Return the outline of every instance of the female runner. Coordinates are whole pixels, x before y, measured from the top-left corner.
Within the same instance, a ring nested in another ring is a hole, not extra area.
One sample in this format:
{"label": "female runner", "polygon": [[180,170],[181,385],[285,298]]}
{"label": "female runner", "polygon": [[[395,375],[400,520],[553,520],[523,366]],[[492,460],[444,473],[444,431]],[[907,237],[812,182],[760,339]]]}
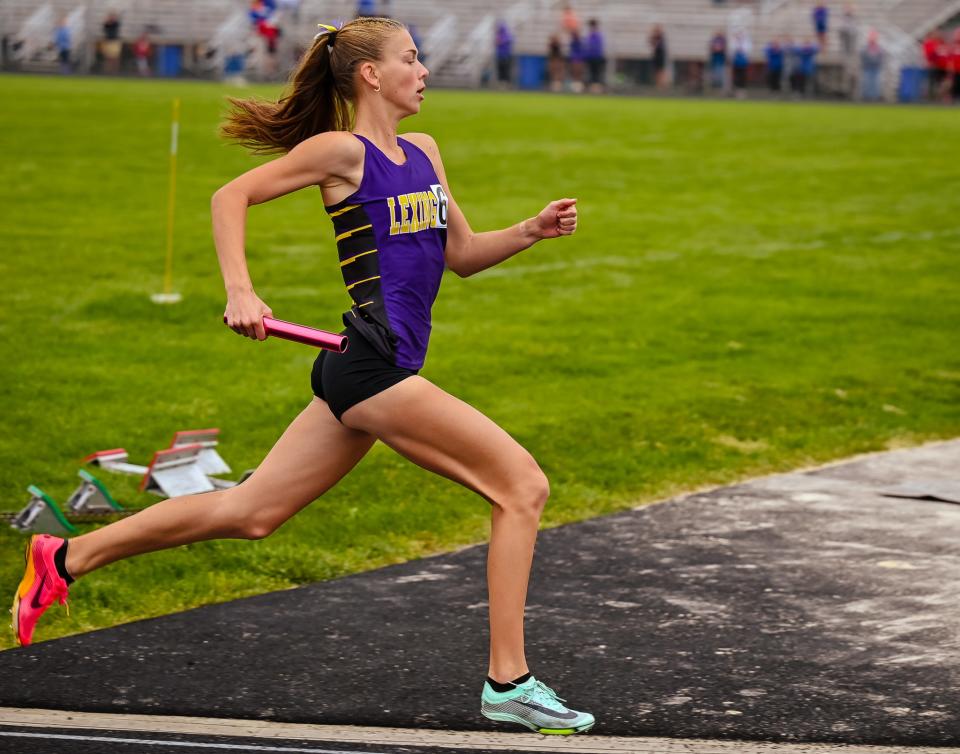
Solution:
{"label": "female runner", "polygon": [[273,313],[255,292],[246,266],[244,242],[246,208],[309,186],[319,186],[335,230],[342,274],[354,306],[343,316],[350,345],[345,355],[322,351],[312,370],[313,399],[286,430],[254,474],[241,485],[230,489],[162,501],[137,514],[68,541],[48,535],[34,536],[27,547],[27,570],[14,598],[14,626],[19,644],[29,644],[38,618],[55,601],[66,602],[69,583],[103,565],[143,553],[216,538],[262,539],[325,492],[352,469],[378,439],[418,465],[470,488],[492,504],[492,530],[488,559],[490,661],[481,699],[481,713],[490,719],[517,722],[539,732],[569,734],[591,729],[594,716],[566,708],[554,692],[529,673],[524,654],[524,607],[539,519],[549,493],[548,481],[532,456],[488,417],[418,375],[426,354],[431,312],[445,265],[463,278],[497,264],[540,240],[573,234],[578,219],[574,199],[554,200],[540,214],[504,230],[474,234],[451,194],[435,140],[423,133],[397,134],[399,120],[419,112],[428,73],[406,28],[396,20],[360,17],[337,29],[324,27],[292,76],[290,93],[277,103],[237,100],[222,133],[260,152],[282,152],[284,156],[247,172],[219,189],[211,199],[214,239],[227,293],[226,322],[236,333],[260,340],[266,338],[261,318]]}

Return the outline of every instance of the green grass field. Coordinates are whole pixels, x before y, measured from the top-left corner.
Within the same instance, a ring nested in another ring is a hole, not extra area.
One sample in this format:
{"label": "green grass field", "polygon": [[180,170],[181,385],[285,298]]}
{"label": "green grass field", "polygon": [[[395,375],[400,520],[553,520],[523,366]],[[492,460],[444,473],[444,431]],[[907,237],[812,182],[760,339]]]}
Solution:
{"label": "green grass field", "polygon": [[[448,273],[434,311],[434,331],[424,376],[488,414],[535,454],[552,482],[544,527],[616,511],[686,490],[960,433],[960,221],[957,200],[960,112],[941,109],[588,98],[429,91],[422,114],[402,125],[434,134],[441,146],[453,193],[476,231],[508,226],[568,194],[579,198],[580,229],[573,238],[541,243],[499,267],[465,280]],[[134,462],[144,462],[180,428],[221,427],[221,454],[237,471],[257,465],[290,420],[309,402],[312,349],[272,339],[260,344],[235,336],[220,323],[225,300],[210,229],[209,198],[216,188],[260,162],[215,136],[227,89],[215,84],[2,77],[0,212],[3,218],[0,388],[3,397],[0,488],[4,511],[22,508],[31,482],[63,502],[76,485],[81,458],[94,450],[124,446]],[[377,446],[339,486],[265,540],[208,542],[114,564],[73,587],[70,619],[53,609],[38,627],[38,640],[333,577],[486,540],[489,514],[485,501]],[[255,287],[277,316],[334,330],[348,304],[319,191],[305,190],[250,210],[247,253]],[[148,297],[162,287],[171,99],[182,97],[174,284],[185,299],[177,306],[157,307]],[[5,527],[0,534],[0,593],[11,597],[22,572],[23,535]],[[157,501],[136,491],[137,480],[103,472],[99,475],[122,502],[136,508]],[[272,97],[276,88],[246,90]]]}

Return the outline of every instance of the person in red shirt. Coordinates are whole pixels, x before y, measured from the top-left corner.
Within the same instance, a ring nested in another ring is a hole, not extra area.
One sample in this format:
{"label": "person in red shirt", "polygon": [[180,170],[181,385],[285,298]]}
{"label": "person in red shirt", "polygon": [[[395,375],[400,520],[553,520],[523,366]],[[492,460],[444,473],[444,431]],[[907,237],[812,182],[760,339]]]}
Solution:
{"label": "person in red shirt", "polygon": [[923,51],[928,67],[928,76],[930,87],[930,100],[937,100],[945,98],[948,94],[950,59],[950,49],[942,31],[938,29],[931,32],[923,42]]}
{"label": "person in red shirt", "polygon": [[954,103],[960,103],[960,27],[954,30],[952,45],[950,47],[950,59],[952,75],[952,87],[951,94]]}
{"label": "person in red shirt", "polygon": [[265,40],[267,56],[266,59],[266,73],[269,78],[275,78],[278,68],[277,56],[278,50],[278,39],[282,34],[281,30],[271,17],[270,19],[262,19],[258,22],[257,27],[258,34]]}
{"label": "person in red shirt", "polygon": [[150,57],[152,53],[152,46],[149,40],[148,34],[145,32],[138,37],[133,46],[133,50],[136,61],[138,72],[140,76],[147,77],[151,75],[150,62]]}

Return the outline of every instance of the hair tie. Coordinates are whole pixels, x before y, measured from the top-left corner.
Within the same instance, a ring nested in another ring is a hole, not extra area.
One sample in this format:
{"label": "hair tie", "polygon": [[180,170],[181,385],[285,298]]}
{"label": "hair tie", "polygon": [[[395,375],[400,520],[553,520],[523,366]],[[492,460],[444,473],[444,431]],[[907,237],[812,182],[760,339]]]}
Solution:
{"label": "hair tie", "polygon": [[332,52],[338,30],[336,27],[322,23],[317,26],[325,30],[315,34],[314,41],[316,41],[325,35],[327,38],[327,46],[328,52]]}

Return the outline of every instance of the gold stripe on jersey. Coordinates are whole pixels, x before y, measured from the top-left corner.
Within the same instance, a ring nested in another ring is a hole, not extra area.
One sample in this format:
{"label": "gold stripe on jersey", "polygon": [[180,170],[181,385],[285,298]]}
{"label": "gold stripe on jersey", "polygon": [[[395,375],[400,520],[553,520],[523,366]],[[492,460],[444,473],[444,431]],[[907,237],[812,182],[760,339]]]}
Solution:
{"label": "gold stripe on jersey", "polygon": [[345,260],[340,262],[340,267],[343,267],[357,260],[357,259],[366,255],[375,253],[379,250],[373,248],[372,250],[357,254]]}
{"label": "gold stripe on jersey", "polygon": [[338,210],[329,214],[331,218],[337,217],[350,211],[358,208],[361,205],[351,205]]}
{"label": "gold stripe on jersey", "polygon": [[363,283],[370,282],[370,281],[380,279],[380,275],[376,276],[357,281],[351,284],[347,285],[347,289],[348,291],[357,286]]}
{"label": "gold stripe on jersey", "polygon": [[367,224],[343,233],[335,237],[335,241],[338,242],[349,237],[358,232],[367,229],[372,228],[372,224]]}

